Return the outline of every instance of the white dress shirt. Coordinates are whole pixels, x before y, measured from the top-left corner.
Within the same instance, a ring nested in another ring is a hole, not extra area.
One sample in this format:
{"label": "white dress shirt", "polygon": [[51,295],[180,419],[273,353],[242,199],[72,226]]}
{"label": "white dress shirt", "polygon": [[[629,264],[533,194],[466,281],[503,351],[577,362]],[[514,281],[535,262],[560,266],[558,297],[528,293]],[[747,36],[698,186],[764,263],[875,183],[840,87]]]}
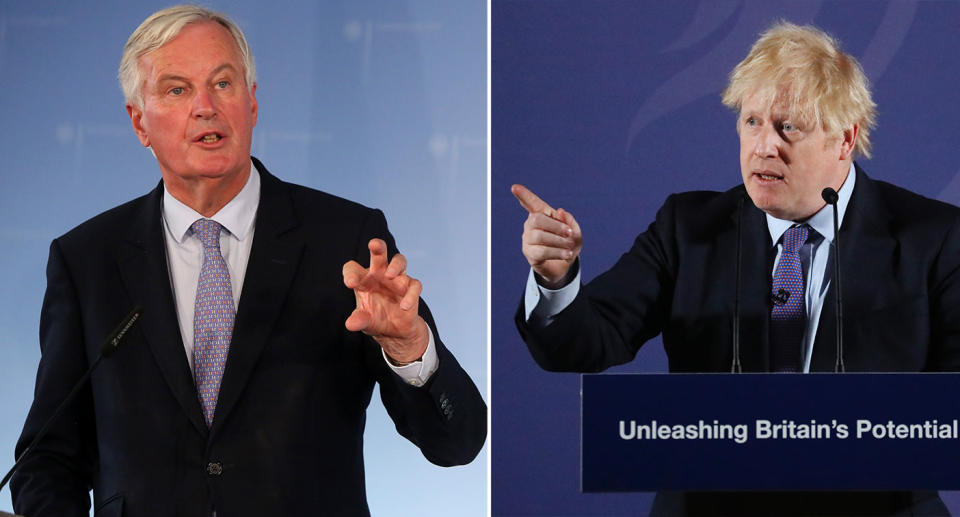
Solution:
{"label": "white dress shirt", "polygon": [[[807,241],[799,251],[805,282],[806,327],[803,338],[803,373],[809,372],[813,348],[820,317],[833,273],[832,263],[834,259],[831,245],[834,239],[832,206],[826,205],[804,222],[812,228]],[[579,267],[573,280],[564,287],[553,290],[538,285],[532,267],[529,273],[524,297],[525,317],[529,323],[544,326],[549,325],[557,315],[575,299],[581,285],[581,272]],[[777,256],[770,274],[773,278],[783,247],[780,241],[786,230],[799,223],[775,218],[766,213],[766,220],[771,239],[771,246],[777,246]],[[853,192],[856,178],[855,168],[852,161],[846,179],[838,192],[838,227],[842,226],[843,218]]]}
{"label": "white dress shirt", "polygon": [[[194,366],[194,312],[197,287],[203,259],[203,245],[190,228],[195,221],[204,217],[174,197],[164,186],[162,210],[168,270],[176,305],[177,316],[185,353],[192,373]],[[235,311],[238,305],[253,241],[256,215],[260,197],[260,178],[256,168],[251,164],[251,172],[243,189],[219,211],[209,218],[223,226],[220,236],[220,248],[230,273]],[[421,360],[402,367],[393,366],[384,353],[384,360],[388,366],[409,384],[421,387],[437,369],[438,360],[432,331],[428,328],[429,341],[427,349]]]}

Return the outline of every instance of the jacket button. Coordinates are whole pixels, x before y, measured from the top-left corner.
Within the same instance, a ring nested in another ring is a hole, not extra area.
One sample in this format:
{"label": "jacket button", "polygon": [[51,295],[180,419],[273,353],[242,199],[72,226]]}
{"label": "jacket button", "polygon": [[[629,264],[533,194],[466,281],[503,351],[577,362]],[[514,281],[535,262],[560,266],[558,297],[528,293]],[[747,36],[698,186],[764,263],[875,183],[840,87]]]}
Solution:
{"label": "jacket button", "polygon": [[209,476],[218,476],[222,474],[222,464],[218,462],[209,462],[206,467],[206,470]]}

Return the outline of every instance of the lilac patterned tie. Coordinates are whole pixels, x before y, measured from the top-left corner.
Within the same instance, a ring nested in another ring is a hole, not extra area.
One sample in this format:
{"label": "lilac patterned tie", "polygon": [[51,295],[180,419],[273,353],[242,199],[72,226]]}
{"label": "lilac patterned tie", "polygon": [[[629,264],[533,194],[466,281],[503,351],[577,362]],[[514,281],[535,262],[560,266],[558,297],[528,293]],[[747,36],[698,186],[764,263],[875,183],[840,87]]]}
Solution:
{"label": "lilac patterned tie", "polygon": [[235,314],[231,281],[227,265],[221,253],[219,241],[221,225],[212,220],[199,219],[190,227],[203,243],[203,261],[199,277],[195,306],[194,323],[194,357],[195,377],[199,395],[207,425],[211,425],[216,406],[219,390],[233,330]]}
{"label": "lilac patterned tie", "polygon": [[789,228],[783,236],[783,247],[773,280],[771,297],[772,301],[770,336],[771,340],[771,364],[774,372],[799,372],[801,367],[802,340],[806,325],[805,285],[799,251],[808,238],[809,228],[806,224]]}

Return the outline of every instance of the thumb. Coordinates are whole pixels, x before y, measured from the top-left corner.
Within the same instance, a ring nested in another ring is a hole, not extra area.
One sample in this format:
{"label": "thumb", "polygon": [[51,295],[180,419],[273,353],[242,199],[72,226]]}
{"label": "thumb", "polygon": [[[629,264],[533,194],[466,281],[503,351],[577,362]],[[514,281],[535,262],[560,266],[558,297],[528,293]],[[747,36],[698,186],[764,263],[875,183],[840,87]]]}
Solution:
{"label": "thumb", "polygon": [[358,308],[354,310],[345,322],[345,326],[348,330],[356,332],[357,331],[364,331],[370,326],[372,318],[369,312]]}

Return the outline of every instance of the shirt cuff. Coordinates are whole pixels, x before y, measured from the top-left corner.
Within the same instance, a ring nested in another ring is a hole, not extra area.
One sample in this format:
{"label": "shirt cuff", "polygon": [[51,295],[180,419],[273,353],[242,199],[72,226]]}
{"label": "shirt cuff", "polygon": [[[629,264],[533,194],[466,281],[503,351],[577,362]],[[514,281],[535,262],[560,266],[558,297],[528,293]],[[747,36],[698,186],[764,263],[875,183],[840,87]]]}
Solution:
{"label": "shirt cuff", "polygon": [[527,282],[524,300],[525,318],[527,322],[544,326],[549,325],[557,315],[573,302],[579,291],[581,276],[581,268],[578,267],[575,277],[565,286],[555,290],[546,288],[537,283],[533,269],[531,267]]}
{"label": "shirt cuff", "polygon": [[404,366],[397,366],[393,365],[386,355],[385,351],[381,348],[384,360],[389,367],[408,384],[416,387],[420,387],[424,385],[438,368],[439,363],[432,329],[428,325],[428,346],[421,359]]}

